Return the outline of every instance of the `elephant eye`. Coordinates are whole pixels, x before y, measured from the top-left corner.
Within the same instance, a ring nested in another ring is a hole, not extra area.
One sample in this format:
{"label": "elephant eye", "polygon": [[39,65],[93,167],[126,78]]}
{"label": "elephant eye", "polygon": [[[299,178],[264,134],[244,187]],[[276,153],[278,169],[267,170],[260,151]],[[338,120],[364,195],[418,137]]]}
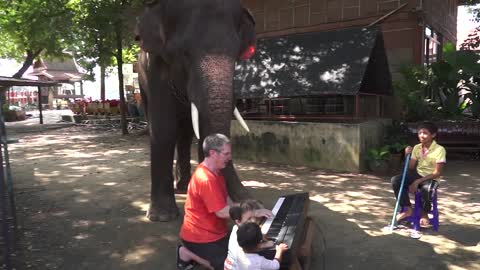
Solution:
{"label": "elephant eye", "polygon": [[250,58],[255,54],[256,48],[254,45],[250,45],[241,53],[239,59],[242,60],[246,60]]}

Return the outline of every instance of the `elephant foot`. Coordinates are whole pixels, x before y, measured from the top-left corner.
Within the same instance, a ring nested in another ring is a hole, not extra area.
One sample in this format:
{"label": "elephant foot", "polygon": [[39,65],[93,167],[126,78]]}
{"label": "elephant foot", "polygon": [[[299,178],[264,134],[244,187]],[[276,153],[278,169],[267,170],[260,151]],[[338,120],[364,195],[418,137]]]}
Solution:
{"label": "elephant foot", "polygon": [[178,218],[179,216],[179,211],[177,207],[174,207],[168,210],[162,209],[155,209],[151,206],[150,206],[146,214],[147,217],[150,221],[155,222],[167,222],[172,221]]}

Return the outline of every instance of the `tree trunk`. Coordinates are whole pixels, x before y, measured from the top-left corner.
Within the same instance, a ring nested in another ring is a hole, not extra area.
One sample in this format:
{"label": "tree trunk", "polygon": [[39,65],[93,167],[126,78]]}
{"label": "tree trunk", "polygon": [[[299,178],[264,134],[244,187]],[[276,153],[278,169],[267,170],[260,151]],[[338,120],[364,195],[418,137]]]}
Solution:
{"label": "tree trunk", "polygon": [[100,88],[101,100],[104,101],[105,101],[105,68],[106,67],[102,66],[100,68]]}
{"label": "tree trunk", "polygon": [[15,78],[21,78],[28,68],[33,64],[33,60],[37,57],[38,57],[42,50],[43,49],[41,49],[34,52],[32,50],[28,50],[26,51],[27,55],[22,66],[12,77]]}
{"label": "tree trunk", "polygon": [[120,101],[121,127],[123,136],[124,135],[128,134],[127,126],[126,113],[126,108],[124,91],[123,72],[123,66],[122,37],[122,33],[121,24],[117,21],[116,28],[116,39],[117,51],[116,55],[118,71],[119,89]]}

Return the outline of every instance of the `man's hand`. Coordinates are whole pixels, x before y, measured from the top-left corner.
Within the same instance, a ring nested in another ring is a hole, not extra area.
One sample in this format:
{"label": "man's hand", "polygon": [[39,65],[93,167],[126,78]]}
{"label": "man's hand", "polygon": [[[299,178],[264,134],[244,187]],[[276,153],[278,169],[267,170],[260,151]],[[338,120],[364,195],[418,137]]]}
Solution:
{"label": "man's hand", "polygon": [[264,217],[268,218],[273,217],[273,213],[270,210],[266,209],[256,209],[258,210],[254,210],[254,216],[257,217]]}
{"label": "man's hand", "polygon": [[415,193],[417,191],[418,187],[418,185],[419,185],[417,181],[414,181],[409,187],[409,192],[411,193]]}
{"label": "man's hand", "polygon": [[412,153],[412,147],[411,146],[407,146],[405,149],[405,154],[407,155],[411,153]]}

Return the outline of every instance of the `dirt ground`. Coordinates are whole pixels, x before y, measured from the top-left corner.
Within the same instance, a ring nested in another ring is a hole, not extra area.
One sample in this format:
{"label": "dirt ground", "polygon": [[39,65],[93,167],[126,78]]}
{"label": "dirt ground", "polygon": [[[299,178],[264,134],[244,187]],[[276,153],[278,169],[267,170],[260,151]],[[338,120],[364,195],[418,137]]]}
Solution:
{"label": "dirt ground", "polygon": [[[10,137],[19,138],[20,142],[9,146],[14,179],[19,227],[15,269],[156,269],[175,269],[175,251],[181,219],[168,223],[151,223],[144,217],[149,200],[149,168],[148,137],[136,135],[120,136],[118,130],[111,131],[77,126],[64,128],[31,126],[22,128],[15,126],[9,128]],[[236,169],[255,197],[272,207],[279,195],[309,190],[311,199],[309,212],[316,224],[313,264],[311,269],[437,269],[480,269],[480,162],[472,160],[449,160],[446,175],[439,190],[440,228],[438,233],[427,230],[419,240],[414,240],[404,231],[386,235],[381,229],[390,223],[395,202],[392,195],[388,178],[362,174],[342,173],[236,160]],[[183,210],[185,195],[176,195],[178,205]]]}

